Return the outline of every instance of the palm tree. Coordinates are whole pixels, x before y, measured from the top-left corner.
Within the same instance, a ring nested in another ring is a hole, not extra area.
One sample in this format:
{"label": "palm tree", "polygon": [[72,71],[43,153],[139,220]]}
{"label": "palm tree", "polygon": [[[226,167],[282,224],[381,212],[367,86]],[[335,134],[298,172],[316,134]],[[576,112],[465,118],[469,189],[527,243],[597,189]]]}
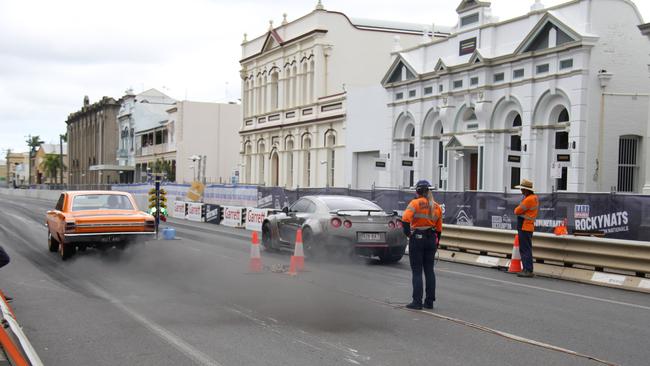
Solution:
{"label": "palm tree", "polygon": [[65,134],[61,134],[59,135],[60,139],[60,165],[64,168],[60,170],[60,184],[63,184],[63,171],[65,170],[65,166],[63,162],[63,143],[66,142],[67,144],[68,133],[67,135],[67,131]]}
{"label": "palm tree", "polygon": [[171,181],[171,182],[175,181],[175,173],[173,169],[171,161],[163,159],[157,159],[154,163],[152,168],[152,172],[154,175],[164,173],[166,177],[167,181]]}
{"label": "palm tree", "polygon": [[56,154],[47,154],[41,164],[40,169],[44,171],[47,178],[53,179],[56,183],[56,178],[59,170],[63,171],[67,169],[61,162],[60,157]]}
{"label": "palm tree", "polygon": [[32,161],[35,155],[37,148],[41,146],[44,142],[45,141],[40,140],[40,136],[36,135],[37,136],[32,136],[30,135],[26,141],[27,145],[30,147],[29,156],[29,170],[28,175],[29,179],[28,180],[30,186],[32,182],[31,176],[32,177],[33,162]]}

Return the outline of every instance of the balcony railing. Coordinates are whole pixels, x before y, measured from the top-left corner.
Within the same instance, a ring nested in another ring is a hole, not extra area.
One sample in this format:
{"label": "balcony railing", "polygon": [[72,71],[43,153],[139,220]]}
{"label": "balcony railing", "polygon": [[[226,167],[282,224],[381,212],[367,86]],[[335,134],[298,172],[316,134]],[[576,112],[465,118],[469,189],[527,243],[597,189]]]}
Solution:
{"label": "balcony railing", "polygon": [[172,152],[176,151],[176,147],[174,143],[163,143],[163,144],[144,146],[146,147],[141,147],[136,150],[136,156],[145,156],[161,154]]}

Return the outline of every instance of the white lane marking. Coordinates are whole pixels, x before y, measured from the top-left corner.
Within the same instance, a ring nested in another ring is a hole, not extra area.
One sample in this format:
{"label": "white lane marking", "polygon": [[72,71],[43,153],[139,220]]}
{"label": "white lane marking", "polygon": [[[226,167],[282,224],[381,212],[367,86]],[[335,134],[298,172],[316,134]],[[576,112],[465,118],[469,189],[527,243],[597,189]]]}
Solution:
{"label": "white lane marking", "polygon": [[348,358],[345,359],[345,360],[350,363],[357,365],[361,365],[362,364],[352,359]]}
{"label": "white lane marking", "polygon": [[447,316],[426,310],[422,310],[420,311],[434,317],[470,327],[482,331],[500,336],[508,339],[527,344],[579,357],[588,359],[607,365],[616,365],[608,361],[567,349],[534,340],[491,328],[478,324],[452,317]]}
{"label": "white lane marking", "polygon": [[592,281],[620,286],[624,285],[626,280],[626,276],[622,275],[618,275],[610,274],[599,272],[594,272],[594,273],[591,279]]}
{"label": "white lane marking", "polygon": [[558,294],[580,298],[590,300],[629,307],[646,310],[650,310],[650,307],[636,304],[613,300],[584,295],[557,290],[514,282],[490,278],[482,276],[453,271],[444,269],[437,269],[437,271],[467,277],[504,284],[538,290],[556,294]]}
{"label": "white lane marking", "polygon": [[200,351],[189,344],[166,329],[147,319],[118,300],[99,287],[87,281],[86,285],[103,298],[108,300],[115,306],[147,328],[153,333],[164,340],[199,365],[210,366],[224,366],[206,354]]}

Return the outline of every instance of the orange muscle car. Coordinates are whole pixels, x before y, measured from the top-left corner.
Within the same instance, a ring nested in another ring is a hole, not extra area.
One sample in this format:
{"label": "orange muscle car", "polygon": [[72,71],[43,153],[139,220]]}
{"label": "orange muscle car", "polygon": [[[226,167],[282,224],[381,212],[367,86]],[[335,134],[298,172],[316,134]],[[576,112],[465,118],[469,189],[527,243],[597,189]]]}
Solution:
{"label": "orange muscle car", "polygon": [[114,246],[123,249],[129,240],[144,237],[151,237],[155,232],[155,222],[153,216],[138,210],[136,203],[132,195],[126,192],[110,191],[72,191],[62,193],[58,201],[55,209],[47,212],[46,224],[48,228],[48,247],[51,252],[58,252],[64,261],[75,254],[77,249],[83,251],[88,247],[104,249]]}

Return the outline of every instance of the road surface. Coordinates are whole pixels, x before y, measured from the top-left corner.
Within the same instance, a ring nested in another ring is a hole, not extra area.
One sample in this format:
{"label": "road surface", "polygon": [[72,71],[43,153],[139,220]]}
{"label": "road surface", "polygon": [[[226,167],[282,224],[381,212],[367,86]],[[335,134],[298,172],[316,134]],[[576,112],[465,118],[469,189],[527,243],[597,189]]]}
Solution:
{"label": "road surface", "polygon": [[[400,307],[410,300],[410,274],[407,257],[395,266],[364,260],[306,263],[307,272],[295,277],[279,273],[247,274],[249,244],[244,231],[188,222],[176,224],[178,240],[150,242],[121,251],[113,250],[102,254],[91,249],[65,262],[47,251],[44,215],[55,203],[0,194],[0,244],[7,250],[13,261],[0,270],[0,288],[15,298],[13,305],[22,327],[46,365],[454,365],[648,365],[650,353],[650,295],[544,278],[523,279],[491,269],[441,262],[436,267],[438,287],[436,307],[433,311],[413,312]],[[288,264],[290,253],[262,252],[264,266]]]}

